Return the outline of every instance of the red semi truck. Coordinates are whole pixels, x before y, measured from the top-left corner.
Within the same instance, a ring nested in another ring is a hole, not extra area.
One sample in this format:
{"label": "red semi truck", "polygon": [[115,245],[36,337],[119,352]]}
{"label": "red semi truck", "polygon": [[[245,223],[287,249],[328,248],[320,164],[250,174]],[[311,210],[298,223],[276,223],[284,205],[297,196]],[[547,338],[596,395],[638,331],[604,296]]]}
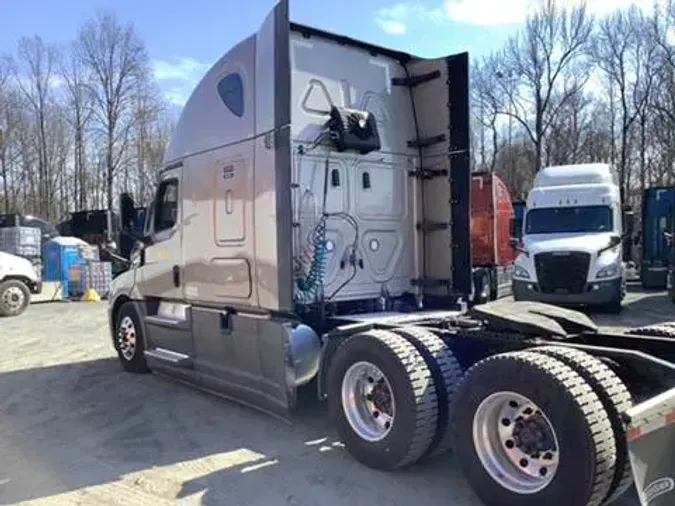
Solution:
{"label": "red semi truck", "polygon": [[514,251],[510,244],[514,215],[511,195],[504,181],[494,174],[487,172],[476,172],[472,174],[471,191],[471,230],[474,283],[474,301],[479,304],[502,297],[511,293],[511,276],[514,259]]}

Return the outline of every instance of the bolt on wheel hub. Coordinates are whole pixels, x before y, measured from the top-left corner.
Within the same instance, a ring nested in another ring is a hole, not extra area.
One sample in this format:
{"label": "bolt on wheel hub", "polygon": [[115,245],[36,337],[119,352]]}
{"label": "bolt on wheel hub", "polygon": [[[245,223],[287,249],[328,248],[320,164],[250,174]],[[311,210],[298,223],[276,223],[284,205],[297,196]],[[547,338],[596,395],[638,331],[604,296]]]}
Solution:
{"label": "bolt on wheel hub", "polygon": [[528,398],[513,392],[497,392],[486,398],[477,409],[474,417],[473,430],[474,445],[478,456],[485,469],[495,481],[507,489],[520,494],[528,494],[535,493],[543,489],[552,481],[559,464],[559,448],[554,428],[542,410]]}

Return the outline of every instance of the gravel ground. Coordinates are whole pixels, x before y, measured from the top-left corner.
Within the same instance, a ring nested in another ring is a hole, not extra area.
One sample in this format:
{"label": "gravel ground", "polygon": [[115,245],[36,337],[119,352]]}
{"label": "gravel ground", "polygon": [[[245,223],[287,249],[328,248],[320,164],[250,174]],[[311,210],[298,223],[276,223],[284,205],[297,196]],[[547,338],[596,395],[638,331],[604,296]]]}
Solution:
{"label": "gravel ground", "polygon": [[[0,365],[0,504],[51,505],[137,505],[192,504],[236,506],[279,505],[430,505],[477,506],[481,505],[463,481],[451,457],[443,457],[398,473],[375,472],[355,462],[336,440],[321,406],[306,407],[292,426],[237,405],[155,376],[123,374],[113,353],[107,329],[105,303],[50,303],[33,306],[21,317],[0,320],[0,334],[4,342]],[[626,326],[658,322],[675,313],[662,294],[631,293],[626,311],[622,316],[598,315],[595,319],[602,325]],[[615,506],[638,506],[638,502],[631,493]]]}

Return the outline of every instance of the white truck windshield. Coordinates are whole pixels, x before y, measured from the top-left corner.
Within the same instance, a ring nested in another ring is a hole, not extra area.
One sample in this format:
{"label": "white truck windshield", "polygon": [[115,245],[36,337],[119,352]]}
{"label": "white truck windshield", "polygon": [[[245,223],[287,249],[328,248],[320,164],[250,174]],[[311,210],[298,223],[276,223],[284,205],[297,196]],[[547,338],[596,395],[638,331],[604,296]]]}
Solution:
{"label": "white truck windshield", "polygon": [[608,206],[580,206],[578,207],[544,208],[529,210],[526,214],[525,234],[534,234],[575,233],[594,232],[610,232],[613,228],[613,218],[612,209]]}

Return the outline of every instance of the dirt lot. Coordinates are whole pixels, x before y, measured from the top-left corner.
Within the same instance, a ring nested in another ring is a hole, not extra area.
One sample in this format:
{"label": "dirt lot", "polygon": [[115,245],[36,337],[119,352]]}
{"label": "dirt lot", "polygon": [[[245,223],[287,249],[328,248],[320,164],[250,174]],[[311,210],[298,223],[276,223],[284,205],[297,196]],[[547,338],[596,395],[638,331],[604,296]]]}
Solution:
{"label": "dirt lot", "polygon": [[[406,505],[410,504],[480,506],[456,470],[452,457],[445,457],[397,474],[372,471],[355,462],[336,441],[321,407],[307,408],[293,426],[152,375],[138,376],[122,373],[111,348],[105,313],[105,304],[53,303],[32,306],[22,317],[0,320],[3,349],[0,359],[0,504],[53,505],[160,505],[167,504],[242,505]],[[631,294],[623,316],[597,315],[601,325],[627,326],[675,319],[675,311],[662,294]],[[636,506],[638,502],[631,494],[615,506]]]}

